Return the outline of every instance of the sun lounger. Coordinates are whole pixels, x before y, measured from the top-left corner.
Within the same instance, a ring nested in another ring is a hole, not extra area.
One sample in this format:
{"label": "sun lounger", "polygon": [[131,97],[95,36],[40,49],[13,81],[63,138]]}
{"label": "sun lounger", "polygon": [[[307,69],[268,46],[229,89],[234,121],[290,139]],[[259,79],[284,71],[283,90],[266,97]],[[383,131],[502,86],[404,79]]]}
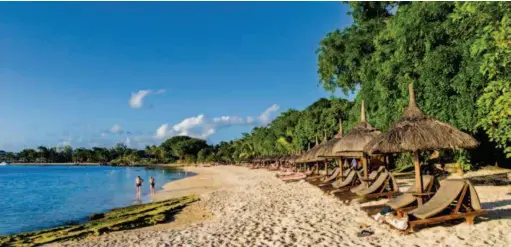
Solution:
{"label": "sun lounger", "polygon": [[475,217],[488,213],[481,208],[480,202],[476,190],[468,180],[461,179],[457,180],[445,180],[441,182],[440,188],[431,199],[420,207],[408,213],[410,219],[408,223],[408,231],[413,232],[416,226],[440,223],[451,220],[464,219],[469,225],[474,224]]}
{"label": "sun lounger", "polygon": [[333,170],[332,169],[331,173],[325,175],[321,175],[313,176],[307,178],[306,181],[310,183],[320,183],[328,178],[337,172],[338,172],[338,168],[337,168]]}
{"label": "sun lounger", "polygon": [[355,192],[353,190],[349,193],[338,194],[336,195],[342,202],[348,203],[355,199],[366,199],[366,200],[379,198],[382,197],[386,197],[391,198],[394,194],[399,193],[398,187],[396,182],[394,178],[390,172],[385,171],[379,175],[377,179],[368,187]]}
{"label": "sun lounger", "polygon": [[321,179],[325,180],[324,179],[327,177],[331,175],[335,172],[336,169],[333,170],[329,173],[325,175],[326,174],[309,176],[306,180],[308,182],[316,181]]}
{"label": "sun lounger", "polygon": [[282,181],[287,182],[293,182],[301,180],[307,177],[306,176],[304,173],[295,173],[295,174],[288,176],[280,178]]}
{"label": "sun lounger", "polygon": [[360,182],[358,173],[355,171],[351,171],[348,175],[342,182],[340,181],[333,183],[329,186],[321,187],[321,188],[325,193],[329,193],[333,191],[341,191],[339,190],[344,189],[348,190],[357,186]]}
{"label": "sun lounger", "polygon": [[[340,168],[339,171],[336,177],[331,177],[328,179],[327,179],[321,183],[316,185],[319,187],[329,186],[333,183],[340,180]],[[347,174],[352,171],[350,170],[352,169],[349,169],[348,168],[347,173],[343,174],[345,175]]]}
{"label": "sun lounger", "polygon": [[[356,175],[356,171],[349,169],[342,175],[344,175],[342,181],[340,178],[336,180],[329,183],[327,183],[319,184],[318,186],[321,190],[325,191],[329,191],[343,187],[351,183]],[[348,180],[347,182],[345,181]]]}
{"label": "sun lounger", "polygon": [[[364,207],[360,208],[365,211],[370,215],[377,213],[385,206],[392,208],[394,210],[399,210],[403,212],[407,212],[416,208],[417,208],[417,198],[414,194],[416,191],[416,185],[415,180],[408,190],[402,194],[390,200],[384,204],[372,206]],[[430,198],[431,198],[438,189],[439,185],[438,181],[431,175],[422,175],[423,185],[423,195],[421,195],[425,203]]]}
{"label": "sun lounger", "polygon": [[[354,183],[359,185],[341,187],[337,189],[331,191],[330,194],[338,196],[336,195],[340,194],[345,193],[350,191],[354,193],[355,193],[368,187],[369,187],[370,183],[367,181],[362,181],[363,177],[362,172],[360,171],[356,171],[356,174]],[[368,179],[369,177],[369,181],[375,181],[380,173],[380,172],[385,170],[381,168],[377,170],[370,173]]]}
{"label": "sun lounger", "polygon": [[309,183],[313,185],[317,185],[322,183],[326,183],[332,181],[333,181],[339,176],[340,172],[339,168],[335,168],[333,173],[329,176],[325,176],[324,178],[318,180],[312,181],[308,181]]}

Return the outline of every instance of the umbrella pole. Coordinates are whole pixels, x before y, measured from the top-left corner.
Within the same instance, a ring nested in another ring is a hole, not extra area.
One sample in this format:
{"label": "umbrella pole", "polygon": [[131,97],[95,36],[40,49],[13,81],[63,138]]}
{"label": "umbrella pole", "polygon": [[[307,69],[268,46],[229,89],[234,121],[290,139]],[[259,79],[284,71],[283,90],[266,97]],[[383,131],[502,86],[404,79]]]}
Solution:
{"label": "umbrella pole", "polygon": [[316,174],[319,174],[319,166],[318,162],[315,163],[316,169]]}
{"label": "umbrella pole", "polygon": [[325,175],[328,175],[328,164],[327,160],[324,161],[325,167]]}
{"label": "umbrella pole", "polygon": [[[420,194],[422,193],[422,178],[420,165],[419,160],[419,155],[418,151],[415,151],[414,154],[414,162],[415,172],[416,186],[417,186],[416,190],[418,194]],[[417,198],[418,205],[420,206],[424,203],[423,202],[421,195],[419,195]]]}
{"label": "umbrella pole", "polygon": [[340,158],[336,160],[338,162],[340,173],[339,179],[341,183],[343,180],[343,166],[342,159]]}
{"label": "umbrella pole", "polygon": [[362,158],[363,169],[364,173],[364,179],[368,179],[368,173],[367,160],[365,156],[365,154]]}

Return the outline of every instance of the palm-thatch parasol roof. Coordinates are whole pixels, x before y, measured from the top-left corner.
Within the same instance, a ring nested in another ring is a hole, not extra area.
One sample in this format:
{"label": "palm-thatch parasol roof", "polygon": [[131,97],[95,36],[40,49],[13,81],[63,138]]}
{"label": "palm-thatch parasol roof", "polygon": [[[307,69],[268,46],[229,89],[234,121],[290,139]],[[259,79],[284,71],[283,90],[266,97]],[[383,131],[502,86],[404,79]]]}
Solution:
{"label": "palm-thatch parasol roof", "polygon": [[317,157],[324,157],[322,158],[329,157],[334,157],[338,156],[338,155],[334,153],[334,149],[333,149],[337,142],[339,142],[343,135],[342,123],[342,119],[339,119],[339,130],[337,134],[331,139],[325,142],[317,153]]}
{"label": "palm-thatch parasol roof", "polygon": [[318,154],[323,148],[324,146],[327,142],[326,135],[321,143],[318,143],[317,137],[316,140],[316,145],[305,155],[306,162],[316,162],[323,161],[324,159],[323,157],[319,157]]}
{"label": "palm-thatch parasol roof", "polygon": [[331,151],[335,156],[350,157],[363,157],[365,151],[364,148],[366,144],[376,137],[382,133],[374,128],[367,122],[365,118],[365,113],[364,102],[362,99],[361,112],[361,120],[359,124],[352,129],[349,133],[345,135],[336,142],[332,147]]}
{"label": "palm-thatch parasol roof", "polygon": [[[414,152],[414,161],[416,181],[416,192],[421,193],[423,188],[422,183],[422,178],[418,150],[448,149],[471,148],[478,146],[478,142],[471,136],[447,124],[426,115],[417,107],[412,84],[408,84],[410,101],[409,105],[405,110],[403,116],[396,122],[392,126],[390,130],[375,138],[365,146],[365,150],[369,153],[389,153],[410,152]],[[422,199],[419,195],[417,199],[418,204],[422,206]]]}
{"label": "palm-thatch parasol roof", "polygon": [[319,146],[319,144],[317,136],[316,135],[316,139],[314,147],[311,148],[310,146],[310,142],[308,145],[308,150],[304,153],[297,159],[296,158],[295,163],[305,163],[312,162],[312,155],[311,157],[312,152],[316,152],[315,151]]}
{"label": "palm-thatch parasol roof", "polygon": [[295,154],[290,155],[288,159],[287,160],[288,163],[295,163],[295,161],[301,156],[297,153]]}
{"label": "palm-thatch parasol roof", "polygon": [[410,101],[409,105],[405,110],[403,115],[398,121],[393,124],[391,129],[366,144],[365,150],[370,154],[377,153],[388,153],[415,152],[419,150],[454,149],[467,148],[474,148],[478,146],[478,142],[471,136],[455,128],[448,124],[444,123],[424,114],[416,105],[412,84],[409,85]]}

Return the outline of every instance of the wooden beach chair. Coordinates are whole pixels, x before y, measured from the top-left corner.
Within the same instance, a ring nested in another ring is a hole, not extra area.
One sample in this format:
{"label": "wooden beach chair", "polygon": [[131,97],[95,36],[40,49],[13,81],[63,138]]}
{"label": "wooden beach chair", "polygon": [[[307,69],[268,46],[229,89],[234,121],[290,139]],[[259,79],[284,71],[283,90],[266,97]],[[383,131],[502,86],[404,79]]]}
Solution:
{"label": "wooden beach chair", "polygon": [[335,186],[339,186],[343,181],[347,179],[351,174],[355,172],[351,169],[347,169],[344,173],[342,177],[343,178],[341,182],[340,176],[338,176],[339,179],[328,182],[324,182],[320,184],[317,185],[320,189],[325,190],[331,188],[335,185]]}
{"label": "wooden beach chair", "polygon": [[[319,165],[313,165],[309,170],[310,172],[306,179],[306,181],[311,181],[323,178],[326,175],[322,174],[317,174],[315,168]],[[329,171],[331,172],[327,175],[329,175],[333,173],[333,171]]]}
{"label": "wooden beach chair", "polygon": [[482,209],[481,207],[479,198],[475,189],[468,180],[460,179],[450,179],[439,182],[441,185],[439,189],[429,201],[416,209],[409,212],[408,232],[413,232],[417,226],[441,223],[452,220],[463,219],[470,225],[474,224],[474,220],[476,216],[484,215],[488,212]]}
{"label": "wooden beach chair", "polygon": [[336,170],[336,169],[333,170],[329,172],[331,173],[325,174],[314,175],[307,177],[306,181],[309,182],[316,182],[320,180],[324,180],[328,177],[332,175]]}
{"label": "wooden beach chair", "polygon": [[377,213],[386,206],[394,210],[399,210],[403,212],[407,212],[417,208],[417,196],[421,196],[426,203],[434,194],[438,189],[440,185],[438,181],[434,176],[428,175],[422,175],[423,185],[423,191],[422,195],[418,195],[414,194],[416,191],[416,185],[415,180],[411,185],[409,189],[402,194],[390,200],[384,204],[376,205],[372,206],[362,207],[361,209],[365,211],[370,215],[376,214]]}
{"label": "wooden beach chair", "polygon": [[347,193],[340,194],[336,194],[336,197],[342,201],[349,204],[352,200],[357,199],[363,199],[367,200],[376,199],[382,197],[387,197],[390,199],[394,194],[400,193],[396,182],[394,178],[390,172],[385,171],[379,175],[377,179],[368,187],[361,190],[355,192],[351,191]]}
{"label": "wooden beach chair", "polygon": [[367,181],[363,181],[363,176],[361,171],[356,171],[356,176],[354,177],[355,181],[353,181],[353,185],[349,185],[338,188],[330,191],[330,194],[335,196],[348,192],[352,191],[351,192],[355,193],[368,187],[372,184],[372,182],[376,180],[382,171],[386,171],[384,167],[380,167],[379,169],[370,173]]}
{"label": "wooden beach chair", "polygon": [[345,179],[341,181],[339,180],[327,186],[320,187],[321,190],[326,193],[330,193],[331,191],[343,189],[350,189],[355,187],[360,183],[359,176],[357,172],[358,171],[351,170],[347,175]]}
{"label": "wooden beach chair", "polygon": [[[315,185],[317,186],[321,188],[321,187],[328,186],[337,181],[338,181],[338,178],[340,178],[340,168],[339,171],[336,177],[330,177],[321,183]],[[347,173],[351,172],[351,169],[348,169],[344,175],[349,174]],[[345,178],[345,176],[342,177]]]}
{"label": "wooden beach chair", "polygon": [[306,178],[306,174],[301,172],[298,172],[292,175],[280,178],[278,178],[282,180],[282,181],[287,183],[292,182],[296,182]]}
{"label": "wooden beach chair", "polygon": [[313,185],[317,185],[323,183],[331,181],[333,181],[338,177],[340,173],[340,169],[338,168],[336,168],[331,175],[323,177],[323,178],[316,180],[312,181],[308,181],[309,183]]}
{"label": "wooden beach chair", "polygon": [[280,170],[280,168],[278,164],[276,163],[273,164],[268,167],[267,166],[267,170],[272,171],[276,171]]}

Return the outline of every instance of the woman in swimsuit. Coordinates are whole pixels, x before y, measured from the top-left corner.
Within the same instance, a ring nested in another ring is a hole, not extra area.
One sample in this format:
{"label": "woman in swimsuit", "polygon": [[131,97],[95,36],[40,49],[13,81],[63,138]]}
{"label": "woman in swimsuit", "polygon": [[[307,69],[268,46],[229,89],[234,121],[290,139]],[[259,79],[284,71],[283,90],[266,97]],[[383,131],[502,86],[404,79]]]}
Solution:
{"label": "woman in swimsuit", "polygon": [[143,180],[140,176],[137,176],[136,180],[136,184],[137,194],[140,194],[141,192],[141,188]]}
{"label": "woman in swimsuit", "polygon": [[154,193],[155,183],[155,179],[151,176],[149,179],[150,186],[150,190],[152,194]]}

